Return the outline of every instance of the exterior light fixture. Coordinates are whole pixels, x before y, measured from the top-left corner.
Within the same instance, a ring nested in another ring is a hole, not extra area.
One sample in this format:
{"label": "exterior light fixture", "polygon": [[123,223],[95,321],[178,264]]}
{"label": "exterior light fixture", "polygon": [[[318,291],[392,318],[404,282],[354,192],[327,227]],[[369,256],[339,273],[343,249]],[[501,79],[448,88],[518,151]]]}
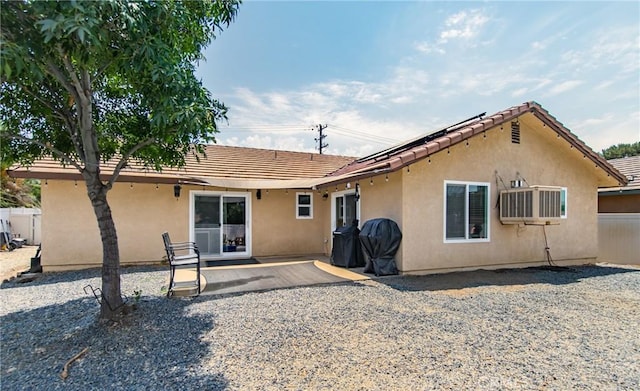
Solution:
{"label": "exterior light fixture", "polygon": [[175,184],[174,187],[174,196],[177,200],[180,196],[181,192],[181,185],[179,184]]}
{"label": "exterior light fixture", "polygon": [[257,189],[256,193],[256,197],[259,201],[262,197],[262,193],[261,189]]}

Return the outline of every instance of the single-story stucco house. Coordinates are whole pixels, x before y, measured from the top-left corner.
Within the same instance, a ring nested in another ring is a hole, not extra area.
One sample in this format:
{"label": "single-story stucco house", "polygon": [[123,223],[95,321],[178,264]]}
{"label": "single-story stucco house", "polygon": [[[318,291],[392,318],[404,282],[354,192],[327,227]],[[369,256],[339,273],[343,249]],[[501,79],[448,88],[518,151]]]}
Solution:
{"label": "single-story stucco house", "polygon": [[[331,253],[333,229],[358,219],[361,224],[370,219],[382,217],[395,220],[404,235],[396,260],[401,273],[426,273],[483,268],[520,267],[545,264],[551,259],[557,265],[592,263],[598,255],[597,209],[599,188],[625,185],[627,179],[534,101],[487,116],[481,115],[366,157],[359,158],[212,145],[206,147],[206,159],[189,158],[186,167],[155,172],[128,168],[108,195],[119,236],[121,262],[125,265],[161,261],[164,251],[160,233],[169,231],[174,241],[197,241],[204,259],[216,259],[323,254]],[[45,159],[28,168],[16,167],[9,172],[12,176],[42,178],[42,267],[46,271],[94,267],[101,264],[101,243],[94,215],[78,173]]]}

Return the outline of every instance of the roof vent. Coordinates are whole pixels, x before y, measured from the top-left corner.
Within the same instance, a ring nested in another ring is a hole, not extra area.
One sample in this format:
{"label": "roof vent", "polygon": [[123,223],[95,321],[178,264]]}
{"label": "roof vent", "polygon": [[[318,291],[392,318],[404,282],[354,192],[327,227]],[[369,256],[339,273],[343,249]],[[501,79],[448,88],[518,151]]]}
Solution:
{"label": "roof vent", "polygon": [[520,144],[520,126],[518,121],[513,121],[515,122],[511,122],[511,139],[512,143],[516,144]]}

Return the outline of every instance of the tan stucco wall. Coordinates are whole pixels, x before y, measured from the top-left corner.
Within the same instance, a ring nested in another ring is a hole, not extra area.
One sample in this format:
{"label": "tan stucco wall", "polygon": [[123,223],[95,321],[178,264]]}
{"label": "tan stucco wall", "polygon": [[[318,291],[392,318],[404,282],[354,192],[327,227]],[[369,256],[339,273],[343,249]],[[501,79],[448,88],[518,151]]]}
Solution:
{"label": "tan stucco wall", "polygon": [[[378,218],[387,218],[393,220],[401,229],[403,220],[403,189],[401,185],[402,177],[401,171],[387,175],[382,175],[373,177],[373,185],[370,180],[361,180],[361,215],[360,228],[367,220]],[[401,268],[402,262],[402,246],[403,240],[396,256],[396,262],[399,268]]]}
{"label": "tan stucco wall", "polygon": [[[411,166],[410,173],[403,171],[403,216],[402,220],[403,240],[402,272],[426,272],[510,265],[514,266],[545,262],[545,243],[543,226],[500,225],[496,204],[500,190],[505,189],[500,177],[507,186],[518,174],[531,185],[546,185],[567,187],[567,217],[558,225],[545,227],[552,258],[557,262],[584,263],[597,258],[597,180],[606,181],[590,160],[585,159],[547,128],[540,125],[529,114],[520,118],[521,130],[521,144],[512,144],[510,130],[506,125],[502,131],[498,128],[488,131],[485,138],[478,136],[470,140],[468,146],[463,143],[450,148],[450,154],[445,151],[433,156],[429,165],[425,160]],[[444,180],[490,183],[490,241],[482,243],[444,243]]]}
{"label": "tan stucco wall", "polygon": [[[165,254],[160,234],[166,230],[170,232],[174,241],[183,241],[188,239],[188,197],[181,197],[178,201],[173,196],[173,186],[149,184],[134,184],[123,183],[115,185],[107,196],[112,210],[118,236],[122,264],[159,262]],[[42,264],[45,271],[92,267],[100,266],[102,261],[102,246],[95,216],[86,193],[86,189],[81,182],[76,186],[73,181],[63,181],[47,180],[48,184],[42,187]]]}
{"label": "tan stucco wall", "polygon": [[[159,263],[165,255],[161,237],[162,232],[168,231],[173,241],[189,241],[190,191],[203,191],[203,187],[183,186],[181,198],[175,199],[171,185],[139,184],[119,183],[109,192],[108,196],[118,235],[121,261],[121,265]],[[102,260],[102,247],[96,220],[83,184],[70,181],[48,180],[42,191],[42,229],[43,233],[42,248],[42,263],[44,271],[51,271],[101,266]],[[255,190],[251,192],[252,246],[252,256],[262,256],[324,253],[329,251],[324,241],[328,233],[323,230],[324,222],[329,216],[329,208],[318,192],[314,192],[313,219],[295,219],[295,190],[272,190],[267,193],[263,189],[261,199],[257,200]],[[226,189],[208,188],[204,190],[217,193],[224,192]]]}
{"label": "tan stucco wall", "polygon": [[313,194],[313,219],[296,219],[296,190],[270,190],[268,193],[263,189],[261,200],[256,200],[254,191],[252,204],[253,238],[253,256],[273,256],[307,254],[321,254],[327,252],[327,245],[324,241],[327,237],[327,231],[323,231],[324,223],[328,218],[330,200],[324,200],[318,191],[308,193]]}

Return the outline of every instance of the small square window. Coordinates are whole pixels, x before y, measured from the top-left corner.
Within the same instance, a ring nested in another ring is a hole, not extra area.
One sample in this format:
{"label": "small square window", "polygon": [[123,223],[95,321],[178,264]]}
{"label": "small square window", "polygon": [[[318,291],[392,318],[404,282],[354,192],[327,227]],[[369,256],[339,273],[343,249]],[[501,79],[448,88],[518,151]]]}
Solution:
{"label": "small square window", "polygon": [[296,193],[296,219],[313,219],[313,198],[311,193]]}

